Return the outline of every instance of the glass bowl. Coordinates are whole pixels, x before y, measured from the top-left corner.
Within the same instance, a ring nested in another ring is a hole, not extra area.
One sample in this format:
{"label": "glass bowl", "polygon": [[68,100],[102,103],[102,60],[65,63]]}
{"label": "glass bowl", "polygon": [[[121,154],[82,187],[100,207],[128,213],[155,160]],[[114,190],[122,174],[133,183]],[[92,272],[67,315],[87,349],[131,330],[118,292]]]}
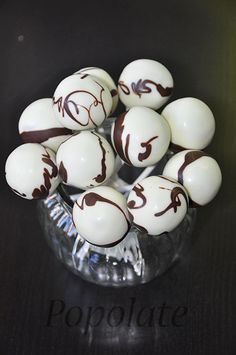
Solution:
{"label": "glass bowl", "polygon": [[75,274],[88,281],[105,286],[132,286],[145,283],[162,274],[177,260],[182,256],[189,246],[196,216],[196,209],[190,207],[184,219],[181,223],[174,231],[157,236],[151,236],[139,231],[136,227],[132,226],[129,232],[123,240],[115,246],[108,248],[94,246],[89,243],[77,233],[72,220],[72,208],[66,201],[69,196],[65,197],[61,193],[57,192],[46,199],[38,202],[38,207],[39,219],[47,241],[57,258],[70,270]]}

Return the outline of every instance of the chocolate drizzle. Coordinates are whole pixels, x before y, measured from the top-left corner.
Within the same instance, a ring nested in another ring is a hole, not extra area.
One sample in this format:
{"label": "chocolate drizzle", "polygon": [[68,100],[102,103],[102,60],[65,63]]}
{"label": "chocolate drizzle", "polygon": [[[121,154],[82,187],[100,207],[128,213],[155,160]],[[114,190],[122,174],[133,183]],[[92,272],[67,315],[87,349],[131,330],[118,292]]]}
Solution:
{"label": "chocolate drizzle", "polygon": [[47,168],[44,168],[43,176],[44,178],[44,185],[41,185],[40,188],[36,188],[34,189],[32,194],[33,198],[37,199],[38,198],[44,198],[48,196],[51,187],[51,183],[50,179],[54,178],[57,176],[58,172],[57,166],[56,166],[52,160],[51,161],[50,155],[46,149],[45,150],[46,154],[42,154],[42,161],[48,165],[52,168],[52,173],[50,174]]}
{"label": "chocolate drizzle", "polygon": [[119,81],[118,83],[118,87],[120,87],[120,88],[124,94],[128,95],[130,94],[130,90],[126,84],[122,81]]}
{"label": "chocolate drizzle", "polygon": [[172,183],[176,183],[176,181],[172,179],[162,175],[159,175],[159,178],[166,180]]}
{"label": "chocolate drizzle", "polygon": [[99,174],[94,178],[92,179],[94,180],[98,183],[102,183],[105,180],[106,176],[106,163],[105,165],[106,157],[106,151],[104,147],[103,148],[102,139],[94,132],[90,132],[98,138],[99,144],[102,152],[101,167],[101,174]]}
{"label": "chocolate drizzle", "polygon": [[89,74],[85,73],[87,74],[82,75],[81,78],[82,79],[83,79],[89,76]]}
{"label": "chocolate drizzle", "polygon": [[63,181],[63,182],[67,183],[68,177],[67,171],[62,161],[61,160],[59,167],[59,174]]}
{"label": "chocolate drizzle", "polygon": [[168,87],[164,88],[161,84],[158,84],[151,80],[147,79],[144,80],[140,79],[136,82],[137,83],[133,82],[131,83],[131,87],[134,93],[140,97],[143,94],[152,92],[152,89],[148,86],[147,85],[149,84],[155,86],[156,89],[162,97],[167,97],[171,95],[173,88]]}
{"label": "chocolate drizzle", "polygon": [[164,210],[154,214],[155,217],[158,217],[166,213],[167,211],[172,209],[173,208],[175,214],[177,211],[177,207],[181,206],[181,201],[179,197],[179,195],[183,195],[183,196],[185,200],[187,205],[188,205],[188,199],[184,191],[181,187],[174,187],[171,192],[170,196],[171,200],[171,202]]}
{"label": "chocolate drizzle", "polygon": [[142,201],[141,205],[137,206],[136,203],[136,201],[134,200],[129,201],[127,205],[129,209],[139,209],[145,206],[147,201],[146,198],[143,193],[144,189],[140,184],[138,184],[133,187],[133,190],[136,194]]}
{"label": "chocolate drizzle", "polygon": [[118,93],[116,89],[112,89],[110,92],[112,97],[116,96]]}
{"label": "chocolate drizzle", "polygon": [[128,151],[129,147],[130,135],[128,134],[126,138],[125,145],[125,150],[123,150],[122,140],[122,136],[124,129],[124,123],[125,117],[128,111],[122,114],[116,119],[113,134],[113,139],[115,147],[116,150],[119,155],[123,161],[125,161],[128,165],[132,165],[131,160],[130,162]]}
{"label": "chocolate drizzle", "polygon": [[21,193],[19,192],[15,189],[11,188],[12,190],[13,191],[18,195],[22,197],[26,197],[26,194],[25,193]]}
{"label": "chocolate drizzle", "polygon": [[78,204],[78,200],[76,203],[78,207],[82,210],[84,210],[85,205],[89,207],[95,206],[97,202],[102,202],[107,203],[114,206],[115,207],[121,212],[125,219],[127,223],[127,224],[129,228],[130,223],[121,207],[112,201],[99,195],[99,194],[92,192],[88,192],[90,193],[85,194],[83,198],[82,199],[81,205]]}
{"label": "chocolate drizzle", "polygon": [[20,134],[22,139],[25,143],[42,143],[48,140],[48,139],[60,136],[67,135],[71,135],[72,133],[73,132],[69,129],[62,127],[57,127],[55,128],[46,129],[42,130],[26,131],[25,131]]}
{"label": "chocolate drizzle", "polygon": [[141,147],[145,148],[145,152],[141,153],[139,153],[138,158],[138,160],[142,162],[142,161],[146,159],[150,156],[152,149],[152,145],[150,143],[154,140],[158,138],[158,136],[155,136],[153,137],[147,141],[140,144],[141,146]]}
{"label": "chocolate drizzle", "polygon": [[[135,94],[141,98],[141,95],[144,94],[152,92],[152,88],[150,88],[147,84],[155,86],[156,89],[162,97],[167,97],[171,95],[173,90],[173,88],[172,87],[168,87],[164,88],[161,84],[157,84],[157,83],[151,80],[147,79],[140,79],[136,82],[132,82],[131,84],[131,88],[134,93]],[[124,94],[128,95],[130,94],[130,90],[128,86],[122,81],[118,81],[118,85],[123,92]]]}
{"label": "chocolate drizzle", "polygon": [[131,165],[132,164],[129,157],[129,147],[130,139],[130,135],[129,133],[126,137],[125,146],[125,151],[124,151],[127,162]]}
{"label": "chocolate drizzle", "polygon": [[185,154],[184,162],[181,166],[178,171],[178,179],[179,183],[183,185],[183,173],[186,167],[190,164],[203,156],[207,156],[207,154],[205,152],[196,150],[197,151],[191,151]]}
{"label": "chocolate drizzle", "polygon": [[[89,124],[90,120],[94,126],[97,127],[97,125],[92,117],[91,112],[92,106],[96,107],[100,104],[102,108],[104,113],[104,120],[107,116],[107,115],[103,101],[102,97],[104,90],[103,86],[101,86],[98,82],[94,80],[94,81],[100,88],[100,94],[98,99],[95,95],[88,91],[84,90],[76,90],[68,94],[63,101],[63,97],[59,97],[58,99],[53,98],[53,104],[57,106],[58,112],[62,114],[62,117],[64,117],[65,113],[74,121],[84,127],[85,127]],[[90,106],[86,107],[77,103],[72,99],[73,95],[78,94],[80,93],[86,94],[90,96],[94,99],[94,100]],[[86,123],[82,123],[77,119],[80,113],[81,108],[87,111],[88,117],[88,119]],[[72,113],[71,109],[71,105],[74,108],[76,116]],[[81,79],[85,78],[87,76],[82,76]]]}

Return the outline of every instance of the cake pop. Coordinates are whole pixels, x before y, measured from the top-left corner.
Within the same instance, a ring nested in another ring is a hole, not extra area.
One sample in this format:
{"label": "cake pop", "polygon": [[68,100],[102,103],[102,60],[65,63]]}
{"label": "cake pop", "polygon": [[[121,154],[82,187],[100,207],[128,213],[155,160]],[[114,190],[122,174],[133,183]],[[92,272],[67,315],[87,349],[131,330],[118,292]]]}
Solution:
{"label": "cake pop", "polygon": [[100,81],[91,77],[87,74],[76,74],[68,77],[61,81],[57,87],[53,99],[53,106],[56,116],[64,127],[75,130],[85,130],[92,129],[101,125],[110,112],[112,107],[112,97],[108,88]]}
{"label": "cake pop", "polygon": [[83,189],[90,188],[104,183],[113,173],[115,164],[114,155],[112,148],[105,138],[94,131],[83,131],[74,135],[59,146],[56,157],[59,173],[64,183]]}
{"label": "cake pop", "polygon": [[162,112],[163,117],[167,120],[171,130],[171,149],[175,150],[192,149],[204,149],[209,144],[213,137],[215,130],[215,122],[213,114],[209,107],[202,101],[198,99],[190,97],[186,97],[174,101],[167,105]]}
{"label": "cake pop", "polygon": [[186,189],[190,198],[191,198],[193,206],[205,205],[211,201],[216,195],[221,185],[222,179],[221,171],[216,160],[206,154],[205,152],[197,150],[185,150],[174,155],[167,163],[163,171],[163,175],[170,177],[179,181]]}
{"label": "cake pop", "polygon": [[123,161],[129,165],[132,165],[136,167],[146,167],[157,163],[165,154],[168,148],[170,140],[170,129],[164,118],[153,110],[145,107],[134,107],[129,110],[117,118],[113,125],[111,134],[113,145],[118,154]]}
{"label": "cake pop", "polygon": [[157,235],[171,231],[178,226],[183,219],[187,211],[188,205],[188,198],[187,193],[184,188],[176,181],[163,176],[150,176],[135,185],[128,196],[128,208],[131,222],[140,230],[151,235]]}
{"label": "cake pop", "polygon": [[120,99],[125,106],[129,108],[135,106],[145,106],[155,110],[161,107],[170,98],[173,88],[173,79],[171,74],[165,66],[155,60],[145,59],[139,59],[128,64],[123,70],[120,76],[118,84],[118,91]]}
{"label": "cake pop", "polygon": [[130,226],[126,201],[123,195],[111,187],[105,186],[99,186],[83,193],[75,203],[73,209],[73,220],[79,234],[89,242],[98,246],[109,247],[113,246],[122,240],[127,233]]}
{"label": "cake pop", "polygon": [[6,162],[5,169],[7,182],[13,191],[18,195],[26,199],[33,199],[44,198],[54,192],[60,182],[58,175],[58,170],[56,165],[54,152],[47,148],[46,148],[39,144],[35,143],[26,143],[16,148],[9,156]]}

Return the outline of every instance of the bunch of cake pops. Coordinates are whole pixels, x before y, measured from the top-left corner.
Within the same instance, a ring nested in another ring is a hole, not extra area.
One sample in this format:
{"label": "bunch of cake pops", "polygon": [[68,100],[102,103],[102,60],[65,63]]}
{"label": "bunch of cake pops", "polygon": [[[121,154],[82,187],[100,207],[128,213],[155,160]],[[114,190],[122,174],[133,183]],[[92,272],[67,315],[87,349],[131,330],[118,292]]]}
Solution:
{"label": "bunch of cake pops", "polygon": [[[109,74],[101,68],[93,67],[83,68],[60,82],[55,91],[53,97],[40,99],[30,104],[23,112],[19,121],[19,132],[24,142],[11,153],[6,162],[6,179],[13,192],[26,199],[45,198],[55,192],[59,184],[66,184],[83,190],[75,201],[73,208],[73,221],[79,234],[91,244],[106,247],[112,246],[120,242],[127,234],[132,225],[148,235],[158,235],[171,231],[181,223],[189,207],[203,206],[215,197],[221,185],[222,177],[218,162],[203,151],[212,140],[215,130],[215,121],[212,111],[203,101],[192,97],[181,98],[168,104],[160,113],[155,112],[167,102],[173,92],[173,78],[168,69],[157,61],[145,59],[139,59],[128,64],[122,71],[117,86]],[[114,178],[123,164],[142,169],[139,178],[128,187],[114,185]],[[102,126],[115,112],[119,99],[125,106],[125,111],[114,120],[111,131],[111,145],[106,138]],[[161,176],[150,176],[158,163],[170,149],[174,153],[167,162]]]}

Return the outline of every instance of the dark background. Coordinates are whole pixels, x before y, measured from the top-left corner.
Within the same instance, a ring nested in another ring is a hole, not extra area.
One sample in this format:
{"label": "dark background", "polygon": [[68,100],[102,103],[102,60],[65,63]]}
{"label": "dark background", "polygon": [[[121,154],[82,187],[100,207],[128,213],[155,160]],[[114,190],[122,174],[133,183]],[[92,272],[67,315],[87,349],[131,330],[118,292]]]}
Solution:
{"label": "dark background", "polygon": [[[186,355],[198,354],[230,355],[236,353],[235,321],[236,221],[235,157],[236,149],[236,1],[189,1],[185,0],[167,1],[152,0],[120,1],[71,1],[62,2],[27,1],[2,1],[0,5],[0,127],[0,162],[1,166],[0,195],[1,230],[0,241],[0,353],[5,355],[28,354],[67,354],[176,354]],[[215,115],[217,128],[215,137],[208,150],[218,161],[223,171],[223,186],[217,198],[209,205],[199,211],[194,237],[196,241],[186,257],[167,273],[147,285],[134,288],[117,290],[88,284],[69,273],[54,257],[47,246],[37,221],[36,204],[16,197],[8,188],[4,180],[4,165],[6,157],[20,142],[17,133],[17,123],[21,112],[33,100],[52,95],[55,87],[62,78],[85,66],[99,66],[109,71],[117,81],[123,67],[132,60],[143,57],[155,59],[165,64],[173,74],[175,81],[175,91],[172,99],[184,96],[193,96],[203,100],[211,107]],[[171,307],[184,306],[189,309],[182,327],[176,327],[171,324],[161,328],[157,322],[151,327],[124,326],[111,328],[106,322],[84,334],[84,326],[68,327],[63,316],[57,318],[51,327],[46,326],[51,299],[64,300],[67,309],[76,305],[86,311],[89,306],[103,306],[107,311],[113,306],[121,306],[128,311],[131,297],[136,297],[137,308],[156,306],[165,303]]]}

